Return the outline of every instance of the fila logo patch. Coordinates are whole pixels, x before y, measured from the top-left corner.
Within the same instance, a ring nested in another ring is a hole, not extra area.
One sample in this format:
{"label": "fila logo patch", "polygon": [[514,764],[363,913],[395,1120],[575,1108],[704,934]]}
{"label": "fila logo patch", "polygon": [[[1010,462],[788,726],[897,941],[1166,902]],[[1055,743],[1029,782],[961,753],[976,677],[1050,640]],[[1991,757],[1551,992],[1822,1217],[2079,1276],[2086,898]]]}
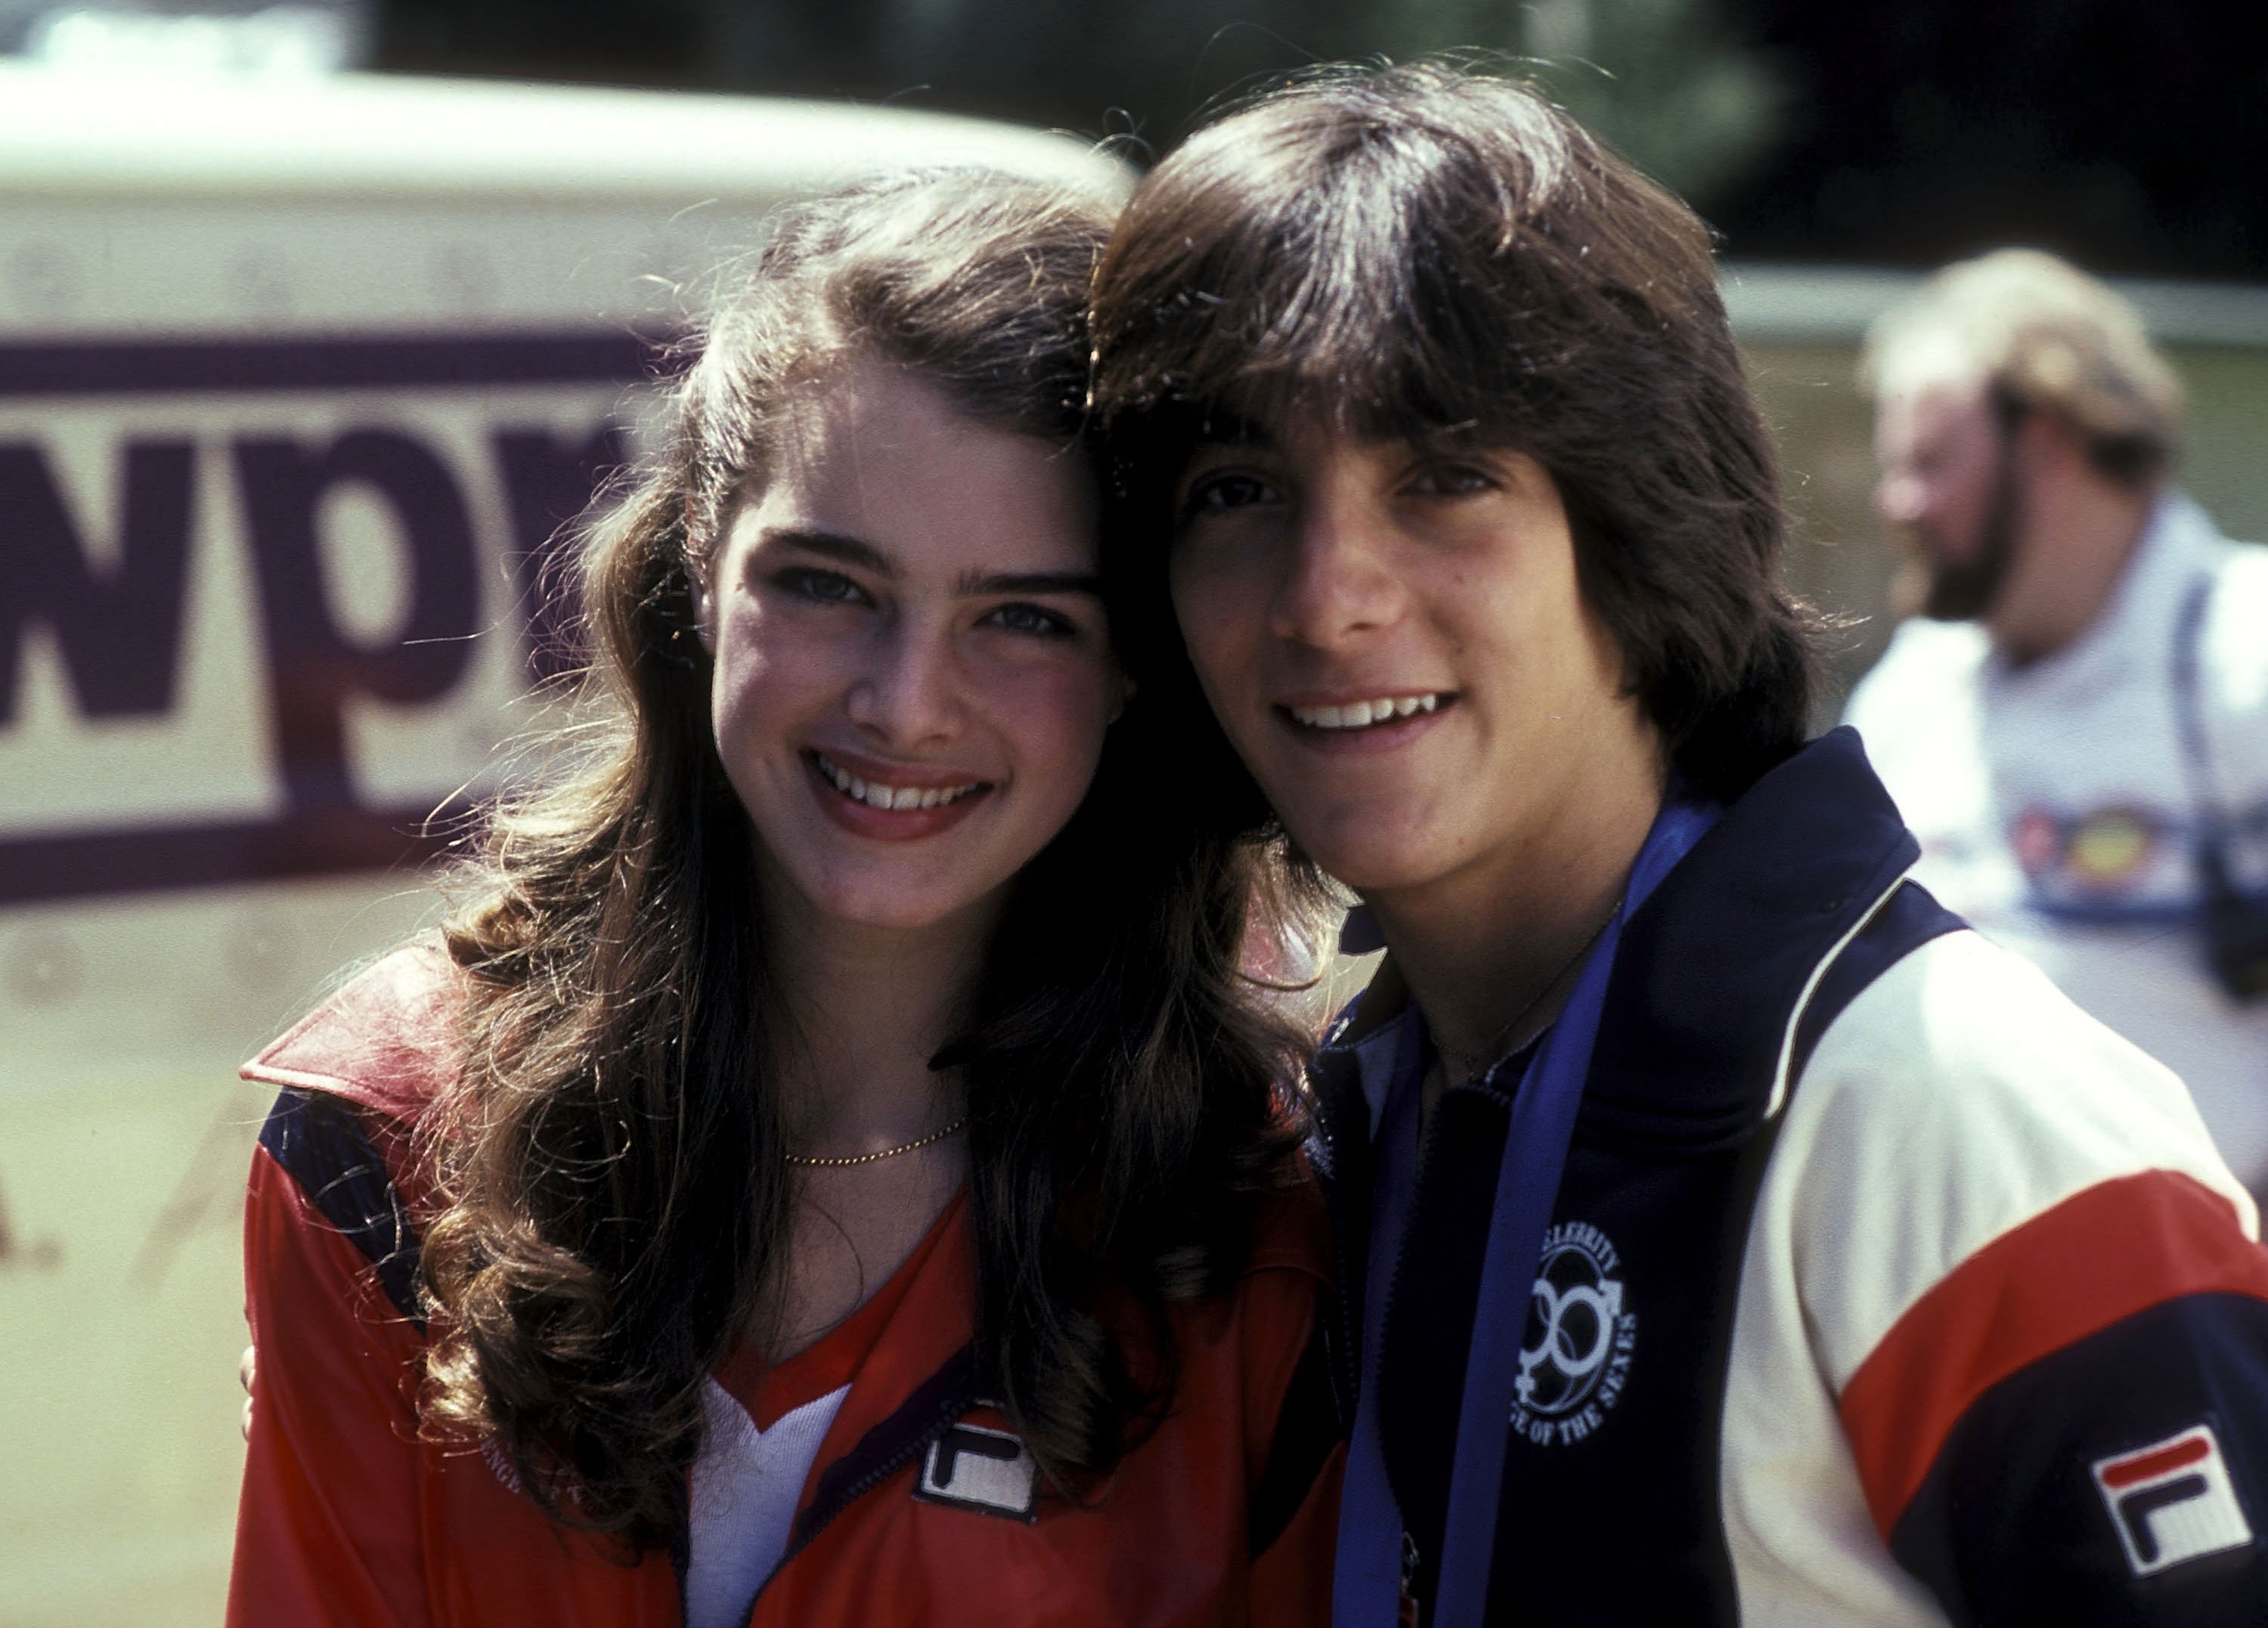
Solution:
{"label": "fila logo patch", "polygon": [[2191,1559],[2245,1546],[2253,1541],[2252,1530],[2236,1495],[2212,1426],[2202,1423],[2174,1437],[2093,1463],[2091,1471],[2137,1578],[2148,1576]]}
{"label": "fila logo patch", "polygon": [[1011,1433],[957,1422],[930,1445],[916,1484],[915,1495],[922,1500],[1030,1522],[1035,1518],[1036,1468],[1020,1439]]}

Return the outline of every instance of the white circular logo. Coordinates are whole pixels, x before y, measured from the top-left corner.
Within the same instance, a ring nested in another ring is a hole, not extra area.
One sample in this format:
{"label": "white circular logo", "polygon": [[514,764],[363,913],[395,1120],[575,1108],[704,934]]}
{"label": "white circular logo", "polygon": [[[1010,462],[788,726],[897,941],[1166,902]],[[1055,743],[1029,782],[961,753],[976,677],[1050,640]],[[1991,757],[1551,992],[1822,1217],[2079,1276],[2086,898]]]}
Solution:
{"label": "white circular logo", "polygon": [[1565,1221],[1546,1234],[1533,1290],[1528,1342],[1521,1354],[1512,1421],[1513,1431],[1536,1445],[1580,1441],[1599,1426],[1625,1385],[1635,1342],[1637,1314],[1624,1309],[1618,1255],[1602,1231],[1587,1223]]}

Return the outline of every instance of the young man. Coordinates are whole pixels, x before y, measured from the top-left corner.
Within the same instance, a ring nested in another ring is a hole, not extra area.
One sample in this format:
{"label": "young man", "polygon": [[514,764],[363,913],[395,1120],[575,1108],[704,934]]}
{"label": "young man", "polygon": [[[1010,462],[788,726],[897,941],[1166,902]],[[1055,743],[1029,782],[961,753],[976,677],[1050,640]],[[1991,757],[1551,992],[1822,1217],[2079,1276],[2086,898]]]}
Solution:
{"label": "young man", "polygon": [[2232,544],[2169,480],[2179,451],[2182,389],[2132,309],[2113,291],[2065,262],[2036,251],[2006,250],[1948,268],[1875,326],[1867,350],[1881,468],[1877,508],[1910,546],[1920,609],[1853,695],[1848,716],[1925,850],[1920,878],[1949,906],[2036,959],[2076,1001],[2183,1075],[2228,1162],[2256,1194],[2268,1191],[2268,548]]}
{"label": "young man", "polygon": [[1813,681],[1803,619],[1775,583],[1783,524],[1768,440],[1740,373],[1700,222],[1538,99],[1508,83],[1426,67],[1323,75],[1276,92],[1196,136],[1138,187],[1098,277],[1096,399],[1113,430],[1128,511],[1108,568],[1165,579],[1197,682],[1301,854],[1357,891],[1389,959],[1315,1064],[1320,1152],[1338,1210],[1344,1294],[1336,1378],[1353,1419],[1336,1594],[1341,1622],[1646,1624],[2236,1623],[2268,1617],[2268,1272],[2250,1200],[2217,1159],[2178,1082],[1902,879],[1918,851],[1847,730],[1804,744]]}

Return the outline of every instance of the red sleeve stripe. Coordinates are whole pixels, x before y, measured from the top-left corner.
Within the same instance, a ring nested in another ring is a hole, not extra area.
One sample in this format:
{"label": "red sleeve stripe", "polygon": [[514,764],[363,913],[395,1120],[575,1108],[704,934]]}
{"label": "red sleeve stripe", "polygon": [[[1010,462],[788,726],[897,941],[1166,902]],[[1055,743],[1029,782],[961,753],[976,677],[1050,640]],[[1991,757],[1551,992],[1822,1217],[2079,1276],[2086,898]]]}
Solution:
{"label": "red sleeve stripe", "polygon": [[2187,1294],[2234,1292],[2268,1300],[2268,1251],[2242,1236],[2228,1201],[2184,1173],[2156,1170],[2098,1183],[1979,1249],[1907,1310],[1859,1367],[1840,1397],[1839,1412],[1873,1517],[1886,1542],[1953,1430],[1975,1402],[1999,1381],[2130,1316]]}

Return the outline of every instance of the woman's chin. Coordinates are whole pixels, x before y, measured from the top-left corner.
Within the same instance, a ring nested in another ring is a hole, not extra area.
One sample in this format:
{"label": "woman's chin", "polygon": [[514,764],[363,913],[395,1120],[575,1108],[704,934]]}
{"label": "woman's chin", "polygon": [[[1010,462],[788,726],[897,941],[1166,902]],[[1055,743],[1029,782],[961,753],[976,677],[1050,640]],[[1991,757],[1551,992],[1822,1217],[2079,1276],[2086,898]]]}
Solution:
{"label": "woman's chin", "polygon": [[785,877],[800,895],[803,906],[812,920],[857,931],[923,934],[946,928],[956,922],[989,920],[991,906],[1004,891],[1004,884],[997,878],[915,876],[887,872],[846,876],[839,874]]}

